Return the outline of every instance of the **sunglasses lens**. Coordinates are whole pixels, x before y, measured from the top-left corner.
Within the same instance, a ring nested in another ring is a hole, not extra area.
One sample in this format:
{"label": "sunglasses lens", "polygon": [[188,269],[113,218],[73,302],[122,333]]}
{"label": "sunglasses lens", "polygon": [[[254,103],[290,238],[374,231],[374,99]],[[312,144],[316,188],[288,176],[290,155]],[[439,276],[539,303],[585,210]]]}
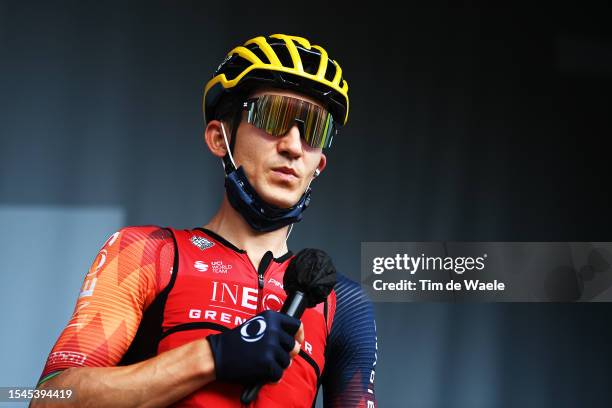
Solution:
{"label": "sunglasses lens", "polygon": [[303,100],[281,95],[264,95],[248,104],[248,111],[247,122],[274,136],[281,136],[287,133],[296,122],[301,123],[300,133],[309,146],[317,148],[326,148],[330,146],[336,129],[332,116],[323,108]]}
{"label": "sunglasses lens", "polygon": [[304,126],[304,137],[310,146],[318,148],[326,148],[330,146],[335,132],[335,126],[331,114],[322,108],[316,105],[308,104],[310,105],[308,109],[305,113]]}

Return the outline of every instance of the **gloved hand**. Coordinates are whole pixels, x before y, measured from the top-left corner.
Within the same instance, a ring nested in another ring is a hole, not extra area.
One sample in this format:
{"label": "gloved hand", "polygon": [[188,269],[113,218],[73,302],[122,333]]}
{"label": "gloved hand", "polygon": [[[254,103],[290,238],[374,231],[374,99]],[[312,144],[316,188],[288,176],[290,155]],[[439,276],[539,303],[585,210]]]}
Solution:
{"label": "gloved hand", "polygon": [[214,357],[216,380],[248,384],[265,383],[279,381],[290,362],[290,353],[293,349],[296,342],[294,338],[301,324],[300,320],[281,313],[269,310],[259,314],[233,329],[207,337]]}

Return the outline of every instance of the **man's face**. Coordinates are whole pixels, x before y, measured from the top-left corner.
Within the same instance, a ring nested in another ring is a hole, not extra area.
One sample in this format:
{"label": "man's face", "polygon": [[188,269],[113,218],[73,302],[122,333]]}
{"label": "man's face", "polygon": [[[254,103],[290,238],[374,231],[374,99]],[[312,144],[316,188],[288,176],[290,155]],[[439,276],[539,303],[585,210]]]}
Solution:
{"label": "man's face", "polygon": [[[281,208],[287,208],[296,204],[312,179],[316,169],[322,171],[325,166],[326,160],[321,148],[310,147],[300,136],[299,128],[295,124],[284,136],[273,136],[264,131],[259,129],[243,120],[238,129],[233,155],[237,167],[242,166],[250,182],[262,199],[271,204]],[[278,90],[262,90],[250,96],[256,97],[266,94],[286,95],[320,105],[313,99],[290,91]]]}

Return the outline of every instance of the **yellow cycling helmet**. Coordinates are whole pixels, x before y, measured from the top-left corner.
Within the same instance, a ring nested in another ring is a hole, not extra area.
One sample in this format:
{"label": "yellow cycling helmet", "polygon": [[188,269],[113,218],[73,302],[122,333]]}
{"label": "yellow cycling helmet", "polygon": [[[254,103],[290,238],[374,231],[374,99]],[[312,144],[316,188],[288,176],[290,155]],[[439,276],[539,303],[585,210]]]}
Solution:
{"label": "yellow cycling helmet", "polygon": [[338,125],[346,125],[349,108],[348,85],[342,76],[342,70],[337,62],[329,58],[326,50],[317,45],[311,45],[309,41],[301,37],[277,34],[266,37],[258,36],[231,50],[215,72],[212,79],[206,84],[204,92],[204,114],[207,121],[219,118],[218,106],[225,96],[234,95],[244,97],[250,90],[264,86],[297,91],[309,95],[325,105]]}

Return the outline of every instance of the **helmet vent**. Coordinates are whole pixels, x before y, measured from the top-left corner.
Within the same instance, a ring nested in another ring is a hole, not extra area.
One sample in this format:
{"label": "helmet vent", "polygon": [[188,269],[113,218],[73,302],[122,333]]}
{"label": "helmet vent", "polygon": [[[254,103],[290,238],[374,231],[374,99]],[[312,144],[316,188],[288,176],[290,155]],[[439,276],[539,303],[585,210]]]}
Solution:
{"label": "helmet vent", "polygon": [[238,55],[234,55],[224,66],[219,73],[225,74],[227,80],[231,80],[235,78],[242,73],[245,68],[251,65],[249,61]]}
{"label": "helmet vent", "polygon": [[336,73],[336,65],[332,63],[330,61],[327,66],[327,69],[325,75],[325,79],[331,82],[333,79]]}
{"label": "helmet vent", "polygon": [[293,62],[284,42],[280,43],[274,43],[270,44],[280,61],[284,67],[293,68]]}
{"label": "helmet vent", "polygon": [[304,71],[309,74],[314,75],[317,73],[320,63],[321,58],[320,53],[310,51],[298,46],[298,52],[302,61]]}
{"label": "helmet vent", "polygon": [[251,51],[264,63],[272,63],[269,59],[259,47],[257,44],[251,44],[246,47],[247,48]]}

